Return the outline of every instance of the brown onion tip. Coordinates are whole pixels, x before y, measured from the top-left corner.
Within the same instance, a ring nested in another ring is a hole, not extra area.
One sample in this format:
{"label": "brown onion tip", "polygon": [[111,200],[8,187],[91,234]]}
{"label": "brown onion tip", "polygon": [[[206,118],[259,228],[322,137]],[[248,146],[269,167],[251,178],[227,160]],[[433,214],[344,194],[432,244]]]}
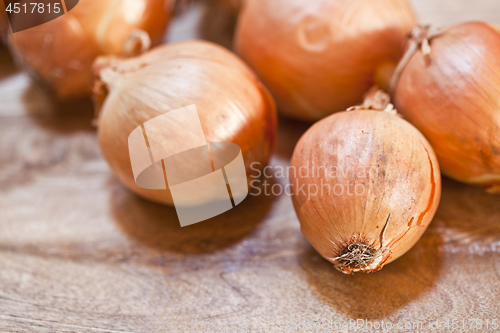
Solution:
{"label": "brown onion tip", "polygon": [[385,249],[390,251],[390,248],[383,246],[385,237],[385,232],[392,216],[390,213],[384,227],[381,231],[380,250],[375,250],[373,246],[368,245],[363,242],[353,242],[345,246],[341,251],[341,255],[335,258],[331,258],[332,261],[337,261],[335,268],[344,273],[349,274],[352,272],[361,271],[365,271],[372,272],[381,269],[383,263],[382,260]]}
{"label": "brown onion tip", "polygon": [[430,25],[419,25],[412,30],[408,37],[408,46],[406,51],[403,57],[400,61],[394,72],[393,76],[390,83],[390,92],[394,93],[398,82],[402,72],[410,60],[416,52],[420,49],[425,57],[431,53],[430,41],[441,34],[444,30],[435,27]]}

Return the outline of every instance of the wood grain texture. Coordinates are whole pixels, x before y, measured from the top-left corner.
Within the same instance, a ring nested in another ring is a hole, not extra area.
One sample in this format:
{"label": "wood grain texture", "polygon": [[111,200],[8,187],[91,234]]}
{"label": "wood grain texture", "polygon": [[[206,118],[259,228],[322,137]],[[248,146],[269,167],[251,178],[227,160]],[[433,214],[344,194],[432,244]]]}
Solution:
{"label": "wood grain texture", "polygon": [[[208,221],[184,228],[180,227],[174,209],[147,202],[134,195],[116,180],[99,152],[95,131],[90,124],[94,115],[90,101],[56,103],[43,88],[31,83],[25,74],[15,68],[5,49],[0,49],[0,332],[296,332],[294,322],[318,323],[322,320],[345,321],[358,318],[378,321],[427,323],[449,319],[500,319],[500,196],[486,195],[482,190],[444,179],[441,205],[427,232],[412,250],[379,272],[344,276],[315,252],[302,235],[289,196],[251,196],[235,209]],[[497,1],[425,1],[414,2],[419,13],[430,13],[445,8],[449,10],[427,16],[445,23],[456,20],[455,6],[479,13],[499,22]],[[308,126],[281,118],[277,151],[272,161],[272,166],[287,166],[296,142]],[[203,17],[192,11],[178,21]],[[483,327],[457,331],[496,332]],[[286,184],[286,179],[271,178],[270,183]],[[190,38],[188,28],[183,37]]]}

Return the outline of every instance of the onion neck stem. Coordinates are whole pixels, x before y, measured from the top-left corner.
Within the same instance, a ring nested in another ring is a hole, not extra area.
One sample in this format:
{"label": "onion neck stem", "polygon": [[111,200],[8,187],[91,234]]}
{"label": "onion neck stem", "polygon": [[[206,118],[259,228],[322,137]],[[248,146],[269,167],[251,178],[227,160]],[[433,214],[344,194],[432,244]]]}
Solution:
{"label": "onion neck stem", "polygon": [[397,84],[402,73],[404,69],[414,55],[421,49],[423,56],[427,56],[431,53],[430,41],[434,38],[443,33],[444,29],[438,29],[430,25],[422,25],[415,27],[408,37],[408,41],[409,45],[406,51],[395,70],[392,78],[390,84],[390,90],[391,94],[394,94]]}

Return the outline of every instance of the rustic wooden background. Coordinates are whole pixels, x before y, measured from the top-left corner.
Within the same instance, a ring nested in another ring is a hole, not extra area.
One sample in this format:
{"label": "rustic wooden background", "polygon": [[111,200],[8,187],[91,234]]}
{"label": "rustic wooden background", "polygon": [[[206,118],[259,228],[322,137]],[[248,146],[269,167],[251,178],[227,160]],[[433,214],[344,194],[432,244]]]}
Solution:
{"label": "rustic wooden background", "polygon": [[[113,176],[100,154],[94,128],[90,125],[93,115],[91,102],[57,103],[15,66],[4,48],[0,52],[0,332],[295,332],[296,323],[318,323],[324,320],[344,322],[353,319],[398,322],[440,323],[442,333],[445,320],[482,319],[483,327],[458,331],[497,332],[484,326],[486,320],[500,319],[500,197],[485,194],[481,190],[444,179],[442,201],[434,221],[419,243],[406,255],[377,273],[346,276],[338,272],[315,252],[302,235],[289,196],[250,197],[235,209],[217,218],[181,229],[173,209],[146,202],[128,191]],[[469,19],[482,19],[500,23],[500,3],[496,0],[415,0],[414,4],[423,22],[444,25]],[[171,30],[170,41],[198,36],[230,45],[230,36],[224,29],[233,22],[220,12],[207,13],[203,7],[195,7],[177,20]],[[271,164],[284,166],[288,164],[295,142],[306,129],[304,124],[280,119],[279,145]],[[272,182],[286,183],[282,178]]]}

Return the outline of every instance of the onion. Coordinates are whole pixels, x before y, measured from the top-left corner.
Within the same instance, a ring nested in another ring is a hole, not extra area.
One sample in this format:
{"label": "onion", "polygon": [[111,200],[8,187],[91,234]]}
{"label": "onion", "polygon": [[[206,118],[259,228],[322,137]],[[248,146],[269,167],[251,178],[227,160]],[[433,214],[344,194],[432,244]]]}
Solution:
{"label": "onion", "polygon": [[416,19],[408,0],[356,0],[352,1],[340,0],[313,0],[309,1],[295,0],[251,0],[244,3],[236,29],[235,46],[237,53],[255,69],[275,98],[280,112],[289,116],[305,120],[316,120],[361,102],[364,93],[376,82],[386,88],[392,73],[401,56],[404,39],[416,24]]}
{"label": "onion", "polygon": [[348,274],[352,272],[374,272],[407,252],[419,239],[433,218],[440,200],[441,182],[438,163],[430,144],[417,129],[394,113],[388,101],[388,95],[379,92],[370,94],[364,104],[351,111],[336,113],[314,124],[300,139],[292,155],[290,176],[293,203],[301,224],[301,230],[312,245],[322,256],[333,263],[337,269]]}
{"label": "onion", "polygon": [[[98,125],[98,135],[102,153],[119,179],[134,192],[152,201],[173,205],[170,190],[155,190],[140,188],[135,182],[129,154],[128,139],[133,130],[147,121],[165,113],[191,105],[196,106],[206,140],[210,142],[230,142],[240,146],[249,181],[256,169],[264,168],[273,149],[276,135],[276,110],[271,96],[252,71],[232,53],[215,44],[201,41],[189,41],[160,46],[138,57],[127,59],[119,59],[115,57],[108,57],[96,59],[95,68],[101,80],[95,87],[95,99],[99,104],[104,101],[99,112]],[[162,142],[163,147],[175,147],[179,145],[193,146],[194,139],[186,136],[194,129],[188,126],[177,126]],[[193,164],[189,162],[184,165],[188,168]]]}
{"label": "onion", "polygon": [[[435,150],[443,173],[450,177],[463,182],[486,187],[489,192],[500,192],[500,27],[480,22],[470,22],[461,24],[439,32],[423,27],[416,29],[410,42],[410,52],[400,67],[400,75],[395,78],[394,87],[394,102],[399,111],[425,135]],[[419,50],[418,46],[422,46],[427,55]]]}
{"label": "onion", "polygon": [[46,23],[30,29],[10,34],[9,45],[15,58],[19,62],[35,76],[40,78],[51,86],[59,98],[64,99],[91,96],[93,77],[91,67],[94,59],[99,55],[114,54],[119,55],[129,52],[125,43],[134,31],[138,29],[148,32],[154,45],[160,43],[164,35],[166,26],[170,16],[170,7],[165,7],[165,0],[80,0],[77,6],[63,16]]}

